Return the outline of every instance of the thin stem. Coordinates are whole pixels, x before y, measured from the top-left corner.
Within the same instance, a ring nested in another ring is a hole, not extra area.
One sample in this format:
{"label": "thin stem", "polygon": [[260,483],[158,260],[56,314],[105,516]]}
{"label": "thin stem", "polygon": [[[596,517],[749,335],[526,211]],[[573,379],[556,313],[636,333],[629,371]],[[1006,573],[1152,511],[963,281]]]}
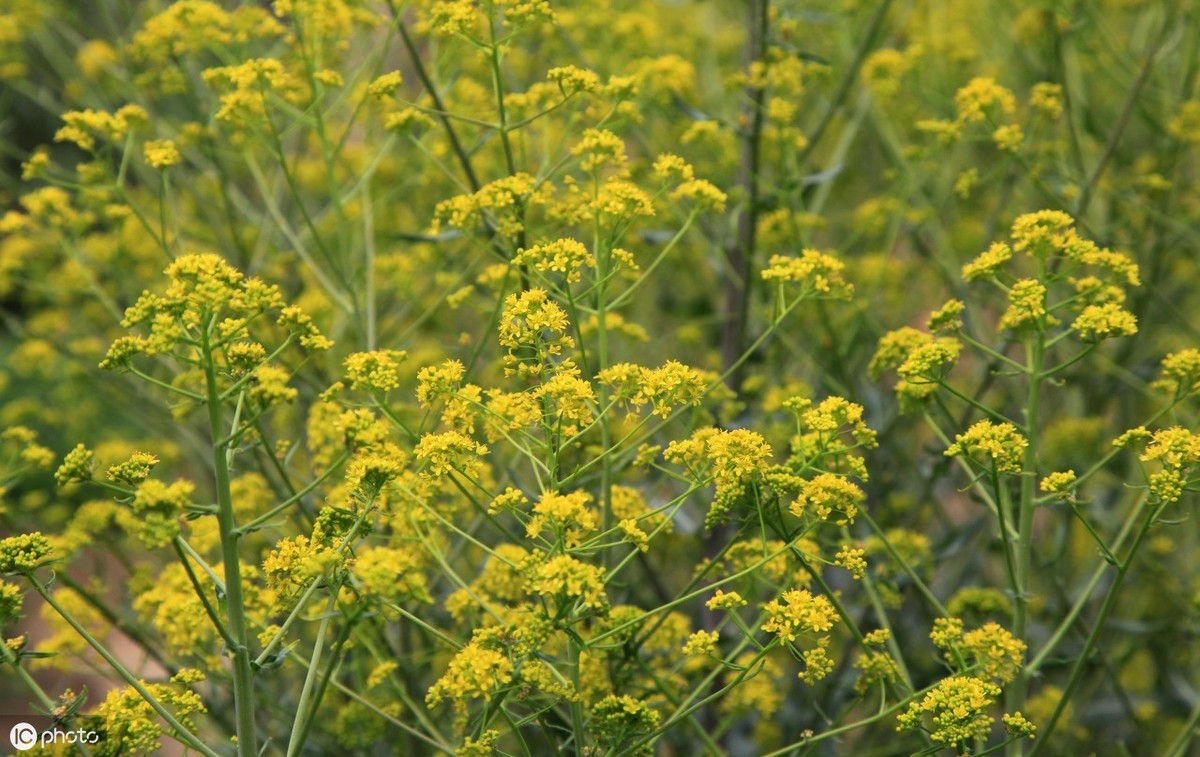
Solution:
{"label": "thin stem", "polygon": [[310,719],[308,703],[313,691],[319,669],[319,662],[323,651],[325,638],[334,614],[338,592],[331,591],[325,612],[319,625],[313,653],[296,709],[286,754],[291,757],[297,753],[303,742],[303,735],[307,733],[307,724]]}
{"label": "thin stem", "polygon": [[1150,509],[1125,558],[1118,566],[1117,574],[1108,590],[1098,615],[1088,636],[1073,665],[1069,679],[1049,720],[1038,730],[1038,739],[1028,757],[1034,757],[1048,740],[1049,735],[1053,732],[1075,689],[1081,681],[1083,671],[1091,656],[1101,633],[1105,628],[1108,617],[1115,605],[1119,591],[1138,551],[1142,541],[1165,506],[1166,502],[1160,502]]}
{"label": "thin stem", "polygon": [[220,757],[217,753],[203,744],[199,739],[188,730],[146,689],[145,685],[128,670],[102,645],[64,608],[54,599],[47,586],[32,574],[28,574],[28,578],[36,591],[76,632],[80,637],[102,657],[123,680],[140,695],[173,730],[176,738],[207,757]]}

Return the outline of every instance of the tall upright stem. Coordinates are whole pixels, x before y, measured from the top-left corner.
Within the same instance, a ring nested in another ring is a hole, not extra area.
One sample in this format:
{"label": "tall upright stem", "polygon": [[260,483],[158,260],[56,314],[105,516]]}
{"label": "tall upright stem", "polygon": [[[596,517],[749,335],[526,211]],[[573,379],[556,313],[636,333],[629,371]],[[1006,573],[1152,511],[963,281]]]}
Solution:
{"label": "tall upright stem", "polygon": [[235,645],[230,651],[233,657],[234,698],[239,756],[256,757],[258,752],[254,712],[253,670],[250,663],[238,546],[239,536],[236,530],[231,491],[230,478],[229,442],[223,426],[222,402],[211,347],[211,325],[203,334],[202,345],[206,387],[206,400],[213,443],[217,513],[226,591],[227,629]]}
{"label": "tall upright stem", "polygon": [[[1039,331],[1030,337],[1026,344],[1027,366],[1029,387],[1026,403],[1026,421],[1024,432],[1028,444],[1025,450],[1018,508],[1018,535],[1016,553],[1016,568],[1014,622],[1013,632],[1016,638],[1026,641],[1030,595],[1030,579],[1032,559],[1032,537],[1036,490],[1036,477],[1038,454],[1038,432],[1040,405],[1040,392],[1043,374],[1045,343],[1043,333]],[[1028,678],[1021,674],[1009,687],[1006,694],[1006,705],[1010,712],[1019,711],[1024,705],[1028,687]],[[1017,739],[1010,747],[1010,754],[1019,755],[1023,754],[1023,740]]]}

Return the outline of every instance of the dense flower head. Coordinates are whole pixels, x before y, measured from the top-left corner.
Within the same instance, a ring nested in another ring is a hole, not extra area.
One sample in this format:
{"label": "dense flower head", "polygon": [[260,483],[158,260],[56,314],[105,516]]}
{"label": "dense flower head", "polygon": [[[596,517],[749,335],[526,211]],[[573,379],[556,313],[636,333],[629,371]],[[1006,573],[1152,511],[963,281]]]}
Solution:
{"label": "dense flower head", "polygon": [[1012,258],[1012,248],[1004,242],[994,242],[988,249],[973,260],[962,267],[961,272],[964,279],[969,282],[992,277]]}
{"label": "dense flower head", "polygon": [[803,295],[841,299],[847,299],[853,294],[853,285],[846,281],[843,274],[846,264],[829,254],[806,248],[798,257],[772,255],[761,275],[764,280],[798,285]]}
{"label": "dense flower head", "polygon": [[[171,729],[160,722],[160,716],[140,692],[132,687],[111,689],[98,707],[98,713],[106,727],[104,745],[115,754],[152,754],[162,750],[161,738],[171,733]],[[204,679],[203,674],[193,669],[182,669],[166,683],[153,683],[141,682],[145,691],[169,711],[185,728],[194,729],[193,715],[207,712],[200,695],[187,686]]]}
{"label": "dense flower head", "polygon": [[710,599],[706,603],[706,608],[710,610],[720,610],[733,611],[748,604],[746,600],[736,591],[726,592],[719,588]]}
{"label": "dense flower head", "polygon": [[536,179],[525,173],[517,173],[481,187],[477,192],[461,195],[439,202],[436,206],[432,229],[436,234],[444,224],[474,234],[480,226],[489,225],[502,235],[515,238],[524,228],[522,207],[536,188]]}
{"label": "dense flower head", "polygon": [[390,481],[398,477],[404,469],[404,457],[394,452],[381,453],[369,452],[357,454],[347,466],[346,477],[347,484],[354,490],[369,498],[375,495]]}
{"label": "dense flower head", "polygon": [[352,389],[366,389],[385,393],[398,387],[400,383],[399,364],[408,357],[405,352],[392,350],[376,350],[376,351],[354,353],[346,357],[343,364],[346,378],[350,381]]}
{"label": "dense flower head", "polygon": [[546,491],[532,508],[533,517],[528,521],[526,530],[529,537],[538,537],[544,530],[551,529],[566,536],[567,547],[577,546],[583,534],[595,530],[597,523],[597,514],[591,506],[591,497],[586,491],[579,490],[566,494]]}
{"label": "dense flower head", "polygon": [[0,581],[0,629],[10,625],[20,620],[22,616],[22,608],[24,595],[20,587],[7,581]]}
{"label": "dense flower head", "polygon": [[119,143],[134,128],[145,125],[150,117],[142,107],[135,105],[127,105],[112,113],[94,110],[72,111],[63,114],[64,125],[55,135],[55,141],[64,141],[73,143],[87,151],[95,151],[98,139],[110,143]]}
{"label": "dense flower head", "polygon": [[964,456],[979,464],[992,469],[997,473],[1021,473],[1024,454],[1029,442],[1011,423],[994,423],[988,420],[983,420],[974,424],[966,432],[956,435],[955,442],[948,447],[945,453],[948,456]]}
{"label": "dense flower head", "polygon": [[646,704],[631,696],[610,694],[599,701],[591,708],[592,727],[601,742],[611,749],[626,740],[651,731],[658,725],[662,716]]}
{"label": "dense flower head", "polygon": [[110,480],[136,486],[148,478],[151,471],[159,462],[159,458],[151,453],[135,452],[128,460],[110,466],[107,470],[106,475]]}
{"label": "dense flower head", "polygon": [[884,335],[880,340],[878,348],[868,367],[869,373],[877,378],[889,370],[895,370],[899,379],[894,387],[903,407],[923,401],[937,391],[939,384],[957,361],[963,344],[953,337],[934,336],[911,327],[903,327]]}
{"label": "dense flower head", "polygon": [[1179,397],[1191,396],[1200,393],[1200,349],[1190,348],[1169,354],[1162,360],[1159,377],[1154,385]]}
{"label": "dense flower head", "polygon": [[573,239],[561,239],[518,251],[513,260],[517,265],[531,266],[535,270],[543,274],[554,273],[561,275],[566,284],[580,281],[582,269],[595,266],[595,260],[593,256],[583,244]]}
{"label": "dense flower head", "polygon": [[430,689],[425,700],[432,706],[448,699],[458,709],[464,711],[468,700],[481,699],[488,701],[513,679],[513,664],[502,652],[486,648],[474,642],[462,648],[451,661],[445,673]]}
{"label": "dense flower head", "polygon": [[1083,309],[1072,324],[1072,328],[1079,333],[1081,339],[1095,341],[1113,337],[1130,336],[1138,331],[1136,316],[1125,310],[1115,303],[1108,303],[1103,305],[1089,305]]}
{"label": "dense flower head", "polygon": [[1140,458],[1142,462],[1158,463],[1160,469],[1149,475],[1150,491],[1162,502],[1173,503],[1180,500],[1184,491],[1191,483],[1191,478],[1200,467],[1200,435],[1181,427],[1175,426],[1150,433]]}
{"label": "dense flower head", "polygon": [[615,364],[601,371],[596,378],[600,383],[611,387],[614,399],[638,408],[648,403],[652,406],[652,414],[665,418],[677,407],[698,405],[708,389],[708,382],[700,371],[673,360],[657,368],[649,368],[628,363]]}
{"label": "dense flower head", "polygon": [[866,574],[867,564],[865,557],[865,549],[861,548],[855,548],[848,545],[843,545],[841,549],[835,556],[835,564],[850,572],[853,578],[858,579],[864,578]]}
{"label": "dense flower head", "polygon": [[81,443],[75,446],[64,458],[63,462],[55,472],[55,479],[60,486],[70,483],[91,480],[95,463],[95,457],[94,452]]}
{"label": "dense flower head", "polygon": [[1039,281],[1032,279],[1023,279],[1014,283],[1009,292],[1009,307],[1003,314],[999,323],[999,328],[1015,330],[1037,326],[1047,316],[1046,303],[1047,288]]}
{"label": "dense flower head", "polygon": [[422,436],[414,451],[418,459],[425,461],[428,472],[434,476],[441,476],[463,467],[474,461],[479,457],[488,453],[487,447],[456,431],[440,433],[429,433]]}
{"label": "dense flower head", "polygon": [[271,58],[255,58],[234,65],[211,68],[203,72],[204,81],[213,88],[226,91],[220,97],[220,107],[215,114],[216,119],[239,127],[265,120],[268,116],[272,93],[294,105],[301,103],[306,93],[298,78],[282,61]]}
{"label": "dense flower head", "polygon": [[39,531],[3,538],[0,542],[0,574],[13,573],[27,573],[48,562],[53,558],[53,551],[50,542]]}
{"label": "dense flower head", "polygon": [[766,617],[762,625],[762,630],[776,635],[783,641],[795,641],[798,635],[811,634],[824,634],[831,630],[838,620],[838,616],[831,602],[823,595],[814,595],[804,589],[794,589],[783,592],[779,599],[770,601],[763,607]]}
{"label": "dense flower head", "polygon": [[876,433],[865,423],[863,406],[837,396],[831,396],[814,405],[809,401],[802,398],[795,398],[785,401],[784,406],[798,414],[799,423],[804,432],[818,436],[828,450],[831,440],[840,434],[848,432],[857,444],[869,449],[877,446]]}
{"label": "dense flower head", "polygon": [[827,520],[836,512],[839,522],[853,522],[866,495],[861,488],[843,476],[833,473],[820,473],[804,483],[799,494],[790,506],[790,511],[799,518],[810,512],[814,513],[820,520]]}
{"label": "dense flower head", "polygon": [[397,604],[409,601],[431,602],[425,574],[418,555],[414,550],[377,546],[372,546],[359,551],[351,566],[351,574],[359,581],[363,594]]}
{"label": "dense flower head", "polygon": [[[327,349],[333,344],[319,333],[308,316],[294,306],[284,306],[279,289],[256,278],[248,278],[218,255],[203,253],[179,256],[165,271],[169,283],[161,295],[145,291],[133,306],[127,309],[121,324],[127,328],[145,326],[148,335],[121,337],[114,342],[101,366],[108,369],[126,368],[135,354],[158,355],[184,348],[184,359],[192,359],[186,352],[199,349],[193,345],[239,340],[244,337],[247,327],[269,311],[279,310],[277,323],[296,337],[301,345],[311,350]],[[228,354],[234,360],[227,370],[233,374],[245,368],[245,357],[236,350]]]}
{"label": "dense flower head", "polygon": [[995,622],[989,622],[976,629],[965,631],[963,622],[957,618],[940,618],[935,621],[931,637],[935,644],[944,651],[947,661],[955,668],[963,668],[962,672],[968,672],[975,676],[1001,684],[1013,681],[1021,667],[1026,647],[1025,643]]}
{"label": "dense flower head", "polygon": [[190,503],[194,487],[190,482],[183,480],[176,481],[169,485],[154,479],[147,479],[139,485],[131,502],[128,516],[123,512],[119,520],[123,526],[149,547],[160,547],[169,543],[179,532],[179,516]]}
{"label": "dense flower head", "polygon": [[1015,110],[1016,101],[1012,91],[998,84],[994,79],[986,77],[976,77],[957,91],[955,96],[958,122],[973,123],[1010,114]]}
{"label": "dense flower head", "polygon": [[587,172],[596,172],[599,167],[609,166],[619,170],[623,168],[627,160],[625,142],[619,137],[610,131],[602,129],[586,129],[579,141],[571,149],[571,154],[580,158],[580,167]]}
{"label": "dense flower head", "polygon": [[939,309],[931,313],[925,326],[929,332],[937,334],[942,333],[951,333],[960,330],[963,324],[961,316],[966,306],[961,300],[953,299],[947,302]]}
{"label": "dense flower head", "polygon": [[905,712],[898,716],[898,730],[923,728],[927,714],[931,721],[930,738],[940,744],[956,746],[968,743],[979,737],[984,737],[990,732],[994,719],[987,712],[1000,694],[1000,687],[975,677],[959,675],[943,679],[919,701],[913,702]]}
{"label": "dense flower head", "polygon": [[690,636],[682,649],[683,654],[689,657],[704,657],[717,656],[719,652],[717,645],[720,635],[718,631],[707,632],[701,629]]}
{"label": "dense flower head", "polygon": [[535,569],[530,584],[530,589],[538,595],[553,599],[562,597],[566,599],[565,607],[569,607],[577,602],[585,607],[598,612],[608,608],[608,600],[604,588],[604,568],[582,562],[568,555],[559,555],[550,559]]}
{"label": "dense flower head", "polygon": [[[574,346],[574,339],[567,334],[568,322],[566,312],[549,298],[548,292],[541,289],[530,289],[518,294],[509,295],[506,300],[499,327],[500,344],[510,352],[505,358],[506,372],[534,375],[540,374],[545,360],[562,355],[563,350]],[[524,351],[532,352],[532,355],[520,354]]]}

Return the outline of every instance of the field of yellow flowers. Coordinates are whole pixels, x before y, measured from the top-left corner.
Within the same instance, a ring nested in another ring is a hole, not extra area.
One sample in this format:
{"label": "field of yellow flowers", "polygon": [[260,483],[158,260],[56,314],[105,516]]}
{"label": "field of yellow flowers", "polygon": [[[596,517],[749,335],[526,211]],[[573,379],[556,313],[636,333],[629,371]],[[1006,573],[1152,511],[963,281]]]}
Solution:
{"label": "field of yellow flowers", "polygon": [[0,746],[34,754],[673,756],[984,755],[1192,755],[1200,753],[1200,161],[1200,4],[1187,0],[371,0],[0,0]]}

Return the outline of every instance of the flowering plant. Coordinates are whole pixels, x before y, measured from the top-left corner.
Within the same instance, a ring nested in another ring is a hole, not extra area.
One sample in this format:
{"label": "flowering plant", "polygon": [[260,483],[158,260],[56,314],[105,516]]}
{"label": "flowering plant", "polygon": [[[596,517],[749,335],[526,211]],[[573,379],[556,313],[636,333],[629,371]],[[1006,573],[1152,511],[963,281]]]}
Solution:
{"label": "flowering plant", "polygon": [[[1200,718],[1194,637],[1200,610],[1191,515],[1200,474],[1196,228],[1196,21],[1185,4],[1106,1],[1053,9],[1003,1],[682,3],[520,0],[276,0],[264,3],[7,1],[0,10],[0,97],[13,104],[0,221],[0,492],[0,692],[57,726],[97,733],[85,754],[152,754],[174,741],[189,753],[559,754],[1090,753],[1120,742],[1129,753],[1189,754]],[[1008,24],[1010,39],[976,23],[981,12]]]}

